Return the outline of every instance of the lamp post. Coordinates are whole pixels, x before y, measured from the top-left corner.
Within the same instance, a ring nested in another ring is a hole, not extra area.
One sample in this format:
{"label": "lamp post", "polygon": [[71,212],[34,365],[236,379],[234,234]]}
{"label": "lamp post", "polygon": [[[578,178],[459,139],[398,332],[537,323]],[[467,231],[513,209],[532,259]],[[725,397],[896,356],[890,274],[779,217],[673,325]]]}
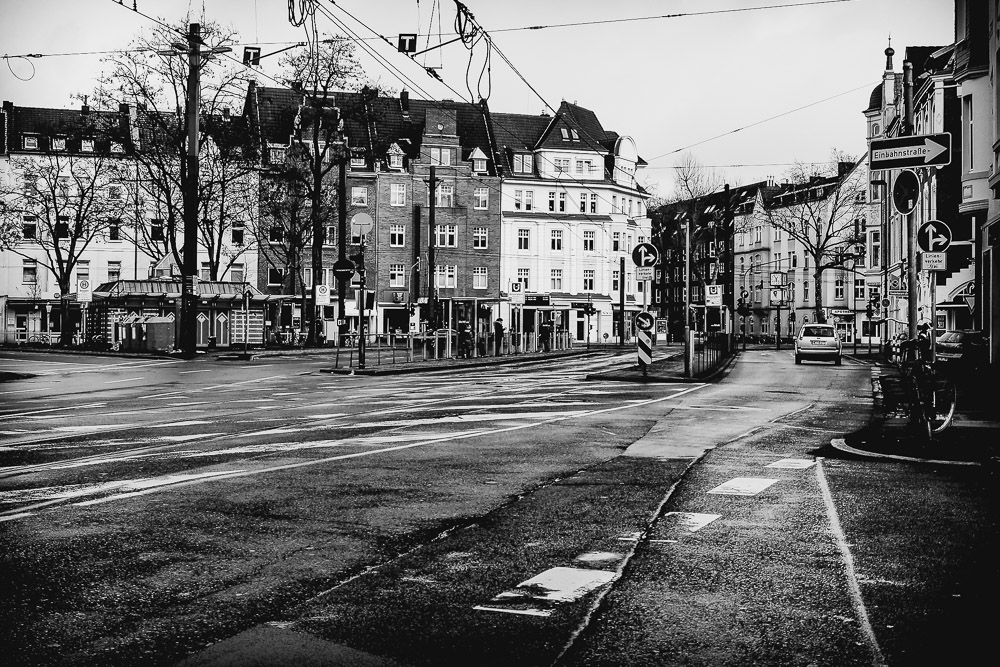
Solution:
{"label": "lamp post", "polygon": [[[883,179],[871,179],[871,185],[882,188],[882,193],[880,197],[880,256],[882,278],[880,288],[880,296],[886,305],[888,302],[888,275],[889,241],[887,234],[887,224],[886,195],[888,188],[888,182]],[[884,342],[888,337],[888,318],[883,316],[884,331],[880,331],[879,353],[882,355]],[[871,325],[869,325],[869,340],[871,336]],[[888,306],[883,306],[886,310]]]}

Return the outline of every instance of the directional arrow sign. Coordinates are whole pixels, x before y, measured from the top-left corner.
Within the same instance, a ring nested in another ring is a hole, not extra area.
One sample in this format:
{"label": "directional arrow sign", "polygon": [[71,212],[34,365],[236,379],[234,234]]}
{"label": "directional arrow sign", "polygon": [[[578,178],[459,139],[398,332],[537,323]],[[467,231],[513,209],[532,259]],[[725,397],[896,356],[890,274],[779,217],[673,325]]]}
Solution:
{"label": "directional arrow sign", "polygon": [[950,245],[952,238],[952,233],[949,226],[944,222],[937,220],[929,220],[921,225],[917,230],[916,239],[921,251],[933,253],[943,253]]}
{"label": "directional arrow sign", "polygon": [[951,133],[943,133],[932,135],[917,135],[878,140],[872,140],[870,146],[869,169],[874,171],[879,170],[948,165],[951,161]]}
{"label": "directional arrow sign", "polygon": [[637,329],[641,331],[649,331],[653,329],[655,323],[655,319],[653,315],[645,311],[637,313],[634,317],[634,323]]}
{"label": "directional arrow sign", "polygon": [[632,252],[632,257],[636,266],[641,267],[651,267],[655,265],[659,257],[659,253],[656,247],[650,243],[643,242],[636,245]]}

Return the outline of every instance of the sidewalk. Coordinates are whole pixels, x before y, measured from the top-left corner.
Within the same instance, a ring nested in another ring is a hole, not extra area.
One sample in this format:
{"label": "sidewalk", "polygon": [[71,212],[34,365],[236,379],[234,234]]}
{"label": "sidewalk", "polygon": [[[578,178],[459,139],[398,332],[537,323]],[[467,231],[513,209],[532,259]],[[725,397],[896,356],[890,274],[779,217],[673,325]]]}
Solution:
{"label": "sidewalk", "polygon": [[[872,387],[874,408],[868,425],[857,431],[833,440],[831,444],[840,451],[866,457],[890,459],[933,464],[966,465],[994,464],[1000,461],[1000,413],[992,394],[988,389],[973,383],[959,384],[956,412],[951,426],[933,437],[932,442],[926,442],[910,425],[906,416],[897,411],[891,411],[894,400],[886,400],[885,392],[893,392],[899,372],[896,367],[876,359],[872,361]],[[860,354],[857,360],[866,361]]]}

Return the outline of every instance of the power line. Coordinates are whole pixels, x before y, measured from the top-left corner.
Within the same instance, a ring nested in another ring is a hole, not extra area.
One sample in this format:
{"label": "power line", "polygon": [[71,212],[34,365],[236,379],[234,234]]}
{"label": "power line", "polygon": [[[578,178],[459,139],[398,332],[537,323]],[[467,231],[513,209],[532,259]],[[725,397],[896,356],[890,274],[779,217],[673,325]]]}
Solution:
{"label": "power line", "polygon": [[862,85],[817,101],[798,107],[726,132],[699,141],[680,148],[672,150],[649,159],[649,162],[680,152],[687,150],[691,148],[756,126],[796,112],[872,86],[875,82],[869,82]]}

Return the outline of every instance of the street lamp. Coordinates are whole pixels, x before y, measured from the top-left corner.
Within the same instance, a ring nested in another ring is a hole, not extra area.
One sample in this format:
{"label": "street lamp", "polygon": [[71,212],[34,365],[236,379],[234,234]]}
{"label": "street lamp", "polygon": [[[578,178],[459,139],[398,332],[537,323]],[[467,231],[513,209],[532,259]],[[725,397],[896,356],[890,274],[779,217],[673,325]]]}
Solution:
{"label": "street lamp", "polygon": [[[883,179],[871,179],[871,185],[882,188],[882,193],[880,197],[880,247],[882,271],[882,277],[880,289],[880,295],[884,304],[888,304],[888,286],[889,242],[887,231],[887,221],[886,196],[888,189],[888,182]],[[883,348],[884,341],[888,338],[888,317],[884,317],[884,330],[880,335],[879,350],[881,354],[885,348]],[[887,305],[882,307],[887,309]],[[871,329],[868,334],[871,335]]]}

